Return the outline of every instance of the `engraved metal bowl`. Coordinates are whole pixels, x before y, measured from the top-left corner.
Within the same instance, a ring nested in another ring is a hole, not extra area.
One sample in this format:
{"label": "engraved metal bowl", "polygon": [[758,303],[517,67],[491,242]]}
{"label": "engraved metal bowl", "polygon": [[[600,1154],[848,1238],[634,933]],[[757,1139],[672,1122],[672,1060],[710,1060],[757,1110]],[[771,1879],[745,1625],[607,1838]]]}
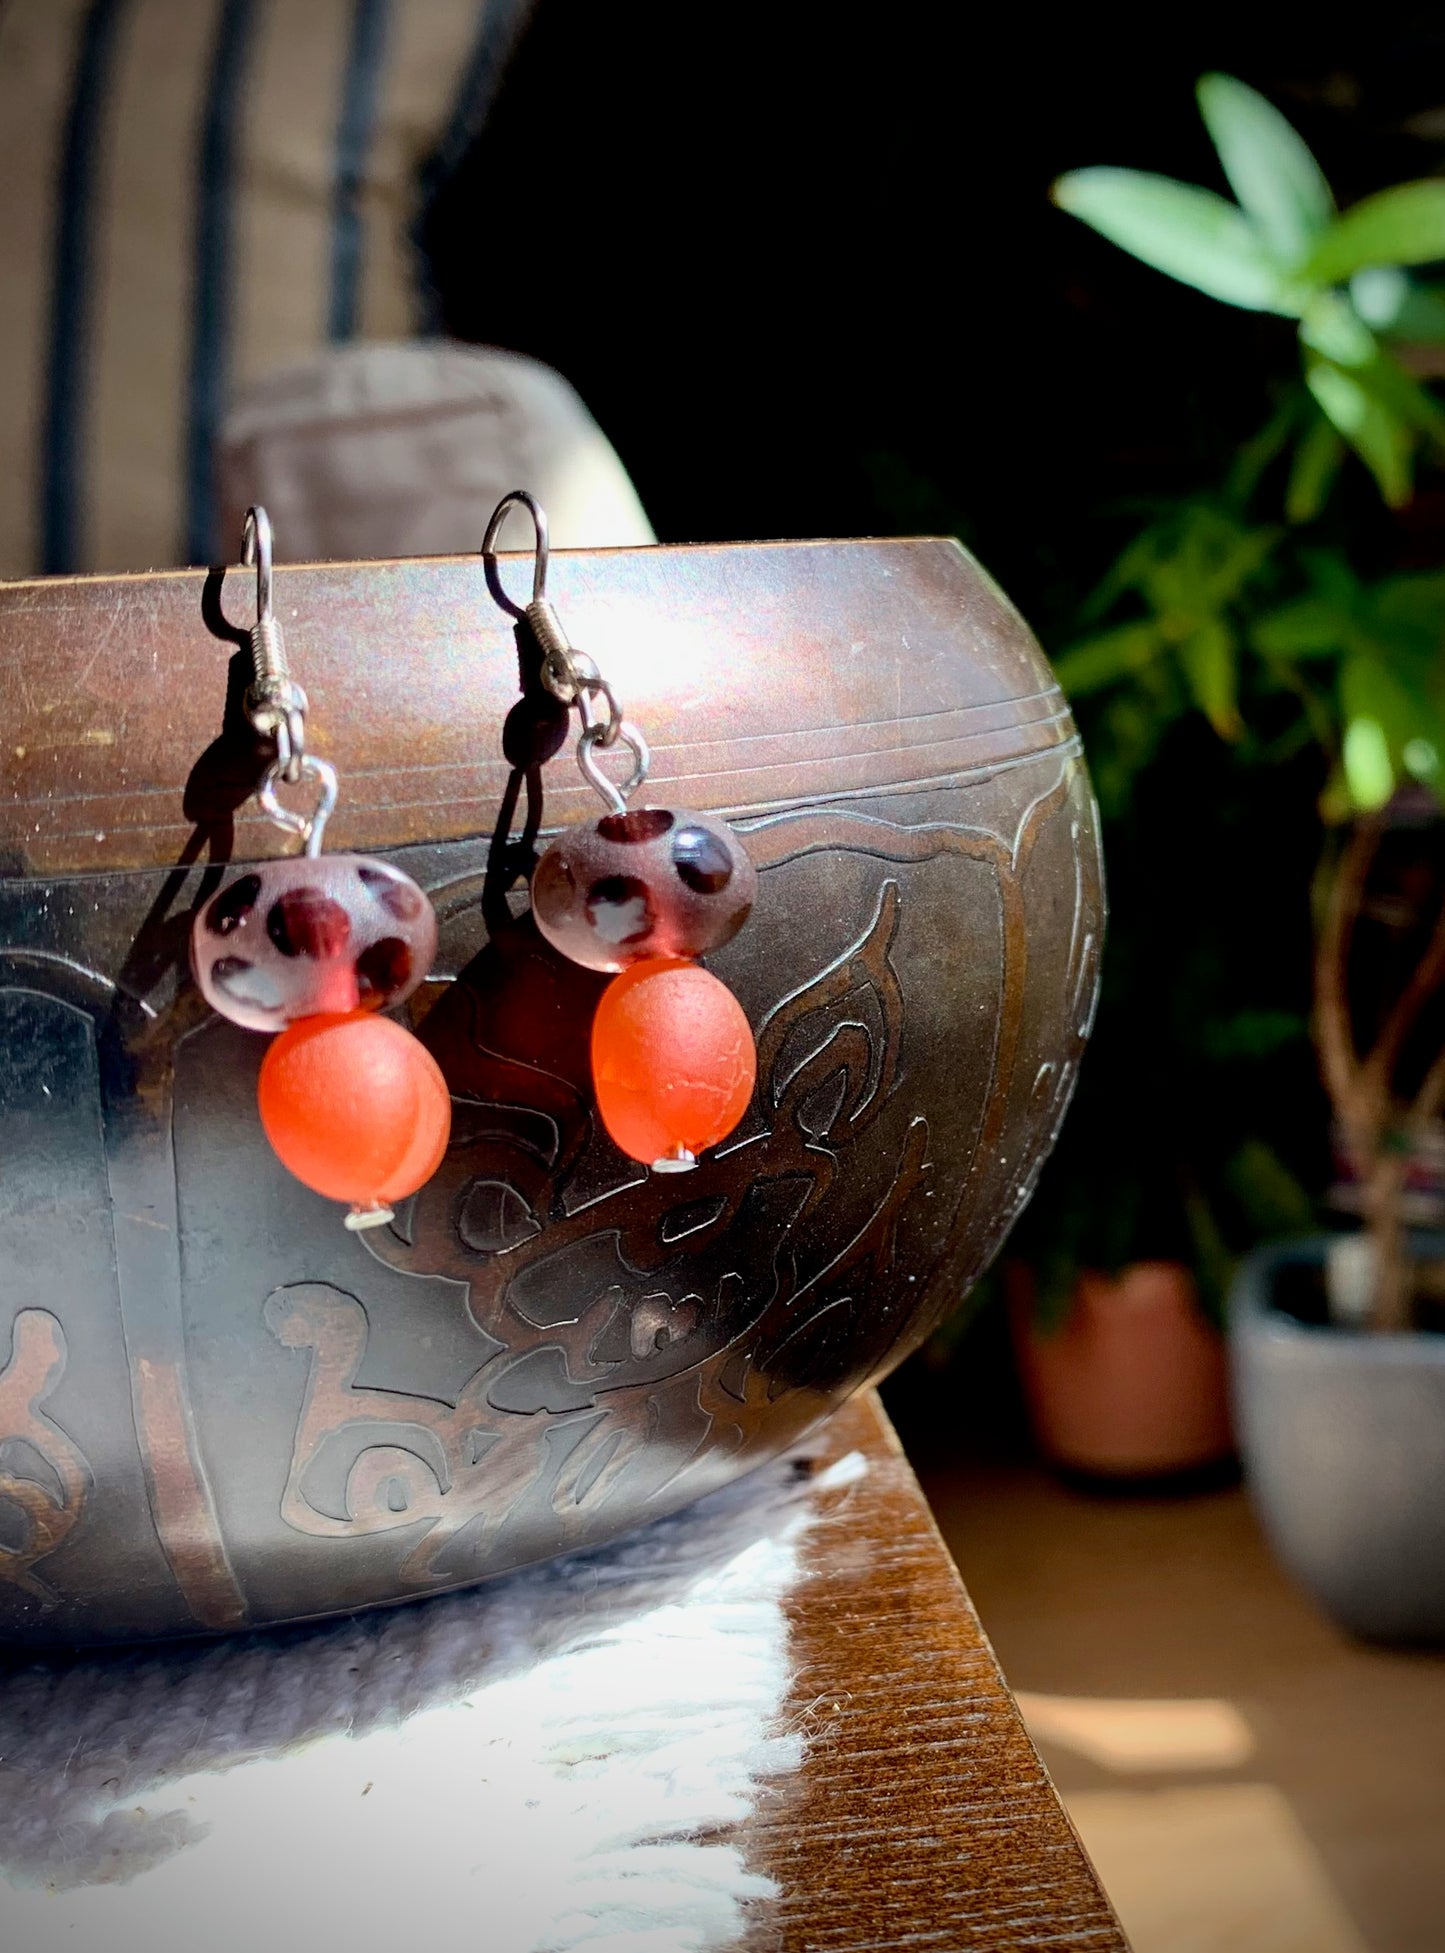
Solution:
{"label": "engraved metal bowl", "polygon": [[312,704],[312,744],[338,764],[343,796],[327,845],[384,854],[430,890],[442,924],[438,979],[414,998],[411,1017],[445,1069],[456,1101],[453,1146],[439,1175],[388,1227],[359,1237],[273,1160],[256,1123],[253,1088],[265,1040],[208,1014],[185,971],[189,920],[232,864],[280,851],[248,799],[260,759],[242,713],[249,577],[218,572],[0,585],[0,1636],[38,1644],[114,1640],[280,1623],[421,1595],[614,1537],[755,1466],[912,1350],[979,1275],[1027,1198],[1063,1113],[1096,996],[1102,904],[1095,812],[1068,712],[1028,628],[954,543],[923,541],[641,550],[555,556],[550,591],[576,642],[597,659],[654,746],[650,802],[724,812],[761,871],[753,921],[709,963],[741,997],[759,1038],[759,1090],[739,1132],[687,1177],[649,1177],[606,1140],[587,1101],[587,1032],[602,978],[557,957],[531,924],[524,871],[538,840],[595,807],[561,739],[478,559],[278,569],[275,602]]}

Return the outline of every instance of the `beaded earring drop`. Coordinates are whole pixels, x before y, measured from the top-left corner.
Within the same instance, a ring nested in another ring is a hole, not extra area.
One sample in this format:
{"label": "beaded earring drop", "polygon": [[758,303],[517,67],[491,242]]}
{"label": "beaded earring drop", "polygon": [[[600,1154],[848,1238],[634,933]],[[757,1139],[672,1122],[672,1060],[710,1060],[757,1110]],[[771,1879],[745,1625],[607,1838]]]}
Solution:
{"label": "beaded earring drop", "polygon": [[[514,505],[527,509],[533,521],[535,544],[532,597],[522,610],[542,652],[541,682],[556,698],[577,708],[582,727],[576,752],[581,773],[608,806],[606,815],[562,833],[541,855],[532,878],[532,911],[539,931],[560,953],[592,970],[616,973],[595,1011],[591,1048],[596,1104],[606,1129],[624,1153],[662,1173],[694,1168],[699,1153],[729,1136],[746,1111],[756,1079],[756,1052],[747,1018],[734,994],[696,960],[735,937],[749,915],[757,892],[757,871],[727,823],[704,813],[627,805],[647,776],[651,758],[643,735],[624,717],[611,687],[590,658],[573,648],[547,595],[548,533],[545,514],[529,492],[512,491],[497,505],[481,550],[490,559],[504,518]],[[620,787],[602,770],[599,755],[622,746],[633,757],[630,775]]]}
{"label": "beaded earring drop", "polygon": [[[392,1204],[429,1180],[445,1152],[450,1129],[450,1097],[438,1065],[410,1032],[381,1012],[407,998],[423,980],[435,955],[437,929],[430,901],[411,878],[383,861],[352,855],[320,856],[324,828],[338,800],[335,768],[306,750],[306,694],[290,675],[280,626],[272,611],[271,526],[263,508],[247,512],[241,563],[257,570],[257,620],[250,632],[255,675],[245,703],[251,725],[277,747],[256,794],[274,824],[303,838],[302,855],[265,862],[228,883],[198,912],[191,936],[191,964],[198,986],[214,1010],[247,1029],[279,1033],[265,1053],[258,1086],[258,1108],[266,1137],[285,1166],[312,1190],[349,1205],[346,1226],[357,1230],[393,1219]],[[312,782],[319,796],[310,815],[282,806],[276,789],[281,782]]]}

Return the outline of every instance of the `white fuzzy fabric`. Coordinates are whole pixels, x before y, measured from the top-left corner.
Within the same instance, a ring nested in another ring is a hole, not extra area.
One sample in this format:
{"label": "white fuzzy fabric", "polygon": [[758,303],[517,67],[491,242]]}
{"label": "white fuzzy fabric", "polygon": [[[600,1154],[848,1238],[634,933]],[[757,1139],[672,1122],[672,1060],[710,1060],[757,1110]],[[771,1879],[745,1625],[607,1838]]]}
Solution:
{"label": "white fuzzy fabric", "polygon": [[474,1592],[280,1636],[16,1667],[0,1680],[0,1946],[8,1953],[377,1953],[459,1943],[485,1953],[708,1953],[735,1945],[766,1912],[773,1884],[748,1866],[735,1834],[766,1784],[798,1766],[802,1737],[782,1724],[790,1680],[784,1598],[798,1575],[798,1545],[824,1494],[866,1469],[856,1453],[816,1476],[804,1458],[787,1459],[602,1553],[555,1562]]}

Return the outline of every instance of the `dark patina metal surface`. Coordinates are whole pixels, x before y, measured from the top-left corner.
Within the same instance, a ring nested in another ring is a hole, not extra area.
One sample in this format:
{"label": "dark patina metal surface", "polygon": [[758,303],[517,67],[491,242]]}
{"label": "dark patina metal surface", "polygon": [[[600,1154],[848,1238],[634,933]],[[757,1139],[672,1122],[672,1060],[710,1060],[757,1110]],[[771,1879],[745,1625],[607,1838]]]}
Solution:
{"label": "dark patina metal surface", "polygon": [[415,998],[411,1017],[445,1068],[456,1101],[454,1143],[440,1174],[387,1228],[359,1238],[274,1162],[256,1124],[253,1087],[265,1040],[209,1015],[185,973],[189,919],[231,863],[276,853],[280,839],[245,802],[259,759],[242,711],[249,576],[190,573],[0,586],[0,1635],[54,1643],[205,1631],[312,1616],[433,1591],[616,1535],[749,1468],[912,1349],[979,1274],[1027,1197],[1064,1109],[1095,999],[1102,902],[1094,810],[1067,710],[1023,622],[953,543],[925,541],[601,552],[554,557],[550,590],[576,642],[598,659],[654,746],[647,801],[726,812],[761,870],[754,920],[709,963],[739,994],[759,1035],[759,1092],[735,1137],[683,1180],[648,1178],[597,1129],[586,1088],[589,1014],[605,979],[557,957],[531,925],[523,874],[535,840],[596,808],[565,750],[555,707],[518,680],[527,658],[475,559],[278,569],[275,602],[312,705],[311,743],[338,764],[344,793],[327,845],[383,853],[430,890],[442,922],[438,979]]}

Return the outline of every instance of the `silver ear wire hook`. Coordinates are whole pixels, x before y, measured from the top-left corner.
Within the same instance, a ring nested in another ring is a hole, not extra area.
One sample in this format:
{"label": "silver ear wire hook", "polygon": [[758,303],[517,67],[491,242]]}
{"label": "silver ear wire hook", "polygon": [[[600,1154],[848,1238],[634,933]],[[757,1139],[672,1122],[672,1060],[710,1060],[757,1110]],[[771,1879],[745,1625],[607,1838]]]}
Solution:
{"label": "silver ear wire hook", "polygon": [[532,603],[544,600],[550,552],[548,519],[544,510],[532,494],[524,489],[507,492],[496,506],[488,522],[480,553],[485,558],[495,554],[496,544],[503,522],[514,506],[524,507],[532,518],[534,537],[534,551]]}
{"label": "silver ear wire hook", "polygon": [[[615,814],[624,811],[627,798],[645,782],[650,765],[650,751],[641,733],[625,717],[610,684],[603,678],[594,660],[573,646],[545,590],[550,557],[549,525],[544,509],[528,490],[513,490],[504,495],[489,519],[480,552],[484,559],[493,559],[503,521],[514,506],[525,508],[532,518],[534,538],[532,598],[520,608],[503,597],[507,607],[527,621],[542,653],[540,677],[545,688],[564,704],[577,706],[583,727],[577,750],[579,769]],[[634,762],[632,773],[620,787],[611,781],[597,762],[597,748],[613,748],[620,742],[631,751]]]}
{"label": "silver ear wire hook", "polygon": [[244,522],[241,555],[242,567],[256,567],[256,607],[258,621],[272,616],[273,532],[268,513],[258,505],[248,508]]}
{"label": "silver ear wire hook", "polygon": [[519,613],[530,625],[543,656],[542,682],[562,703],[574,703],[582,686],[597,681],[598,675],[594,661],[575,651],[553,605],[546,595],[546,580],[550,557],[549,526],[545,512],[530,491],[514,490],[505,495],[491,514],[480,551],[484,558],[494,557],[498,536],[508,514],[514,506],[525,508],[533,522],[534,542],[532,597]]}
{"label": "silver ear wire hook", "polygon": [[[325,827],[338,799],[338,777],[330,763],[307,752],[305,718],[310,703],[304,690],[291,676],[281,627],[273,612],[273,531],[267,511],[257,504],[246,511],[241,552],[242,567],[256,567],[256,620],[249,630],[254,675],[246,697],[247,714],[256,732],[275,741],[276,753],[257,790],[257,799],[269,818],[283,831],[301,835],[306,856],[319,854]],[[276,791],[280,783],[296,784],[305,779],[316,783],[319,799],[309,816],[282,806]]]}
{"label": "silver ear wire hook", "polygon": [[241,553],[242,566],[256,568],[256,620],[249,630],[254,675],[246,699],[248,718],[258,734],[275,739],[280,776],[292,784],[300,779],[305,748],[305,715],[309,704],[304,690],[291,677],[282,631],[273,611],[273,533],[267,510],[258,505],[246,510]]}

